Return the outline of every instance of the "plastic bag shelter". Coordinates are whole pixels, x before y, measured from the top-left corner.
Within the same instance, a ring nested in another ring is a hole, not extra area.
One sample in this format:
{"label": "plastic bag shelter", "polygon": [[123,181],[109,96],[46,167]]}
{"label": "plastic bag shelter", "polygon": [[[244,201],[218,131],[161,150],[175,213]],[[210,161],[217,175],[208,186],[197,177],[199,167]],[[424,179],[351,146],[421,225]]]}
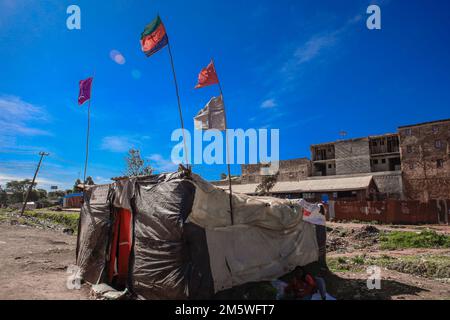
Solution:
{"label": "plastic bag shelter", "polygon": [[84,203],[81,209],[77,249],[77,262],[82,278],[91,284],[106,283],[120,290],[127,289],[136,299],[210,299],[220,291],[251,282],[274,280],[300,266],[304,266],[318,260],[318,247],[314,225],[302,220],[302,211],[293,201],[266,197],[255,197],[238,194],[232,194],[234,222],[232,226],[229,204],[229,194],[188,171],[181,171],[176,173],[121,179],[110,185],[93,186],[86,190]]}

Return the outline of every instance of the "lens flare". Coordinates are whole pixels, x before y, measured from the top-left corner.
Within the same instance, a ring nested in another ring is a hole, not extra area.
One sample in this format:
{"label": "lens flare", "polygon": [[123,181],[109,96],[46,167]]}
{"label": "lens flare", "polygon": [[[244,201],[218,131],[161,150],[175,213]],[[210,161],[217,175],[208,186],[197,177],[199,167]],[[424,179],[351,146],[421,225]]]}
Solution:
{"label": "lens flare", "polygon": [[141,72],[139,70],[135,69],[133,69],[131,73],[132,77],[137,80],[141,78]]}
{"label": "lens flare", "polygon": [[126,61],[125,58],[119,51],[115,50],[111,50],[110,54],[110,58],[115,62],[118,64],[122,65],[125,64]]}

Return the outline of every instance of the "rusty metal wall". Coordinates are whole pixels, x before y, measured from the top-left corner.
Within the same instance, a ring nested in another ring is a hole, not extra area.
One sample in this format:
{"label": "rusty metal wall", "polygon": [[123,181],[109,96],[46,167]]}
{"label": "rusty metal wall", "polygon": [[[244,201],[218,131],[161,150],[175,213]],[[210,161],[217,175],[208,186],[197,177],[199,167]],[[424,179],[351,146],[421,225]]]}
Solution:
{"label": "rusty metal wall", "polygon": [[[354,220],[371,222],[369,221],[375,221],[383,223],[402,224],[419,224],[424,223],[435,224],[439,223],[439,214],[436,201],[431,201],[428,203],[422,203],[418,201],[409,201],[387,200],[385,201],[336,201],[334,204],[335,221],[344,220],[349,221]],[[450,199],[446,202],[450,204]]]}

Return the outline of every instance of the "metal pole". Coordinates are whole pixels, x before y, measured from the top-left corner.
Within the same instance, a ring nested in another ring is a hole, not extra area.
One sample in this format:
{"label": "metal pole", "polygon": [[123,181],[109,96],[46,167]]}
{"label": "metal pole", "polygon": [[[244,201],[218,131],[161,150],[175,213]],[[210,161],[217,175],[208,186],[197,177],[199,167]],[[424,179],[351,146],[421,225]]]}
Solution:
{"label": "metal pole", "polygon": [[170,41],[168,41],[168,51],[169,53],[172,70],[174,81],[176,92],[178,107],[179,115],[182,129],[183,141],[184,142],[185,158],[186,164],[189,170],[190,167],[188,159],[188,156],[187,151],[188,153],[186,142],[184,128],[184,124],[181,106],[178,84],[174,65],[173,58],[171,51]]}
{"label": "metal pole", "polygon": [[[234,223],[234,219],[232,201],[232,190],[231,171],[230,166],[229,147],[227,129],[228,129],[227,122],[226,114],[225,105],[221,84],[218,75],[217,77],[219,90],[222,98],[222,100],[224,107],[224,114],[225,128],[226,142],[227,164],[228,175],[229,189],[229,202],[230,208],[231,222],[232,226]],[[213,64],[215,71],[215,66],[214,59],[211,59]],[[216,74],[217,76],[217,71]]]}
{"label": "metal pole", "polygon": [[23,205],[21,210],[21,214],[22,216],[25,210],[28,199],[33,187],[39,170],[44,156],[48,156],[49,154],[50,153],[40,152],[39,155],[41,156],[37,167],[33,178],[31,183],[27,191]]}
{"label": "metal pole", "polygon": [[85,188],[86,182],[86,176],[88,163],[89,149],[89,144],[90,126],[90,109],[91,101],[89,98],[88,109],[88,117],[87,128],[86,147],[86,153],[84,169],[83,184],[83,189]]}
{"label": "metal pole", "polygon": [[90,89],[91,95],[89,99],[88,106],[88,118],[87,127],[86,146],[86,154],[84,167],[83,186],[83,192],[85,191],[86,181],[87,168],[88,164],[89,150],[89,146],[90,126],[90,112],[91,106],[92,92],[92,88],[94,80],[95,74],[95,70],[92,79],[91,87]]}

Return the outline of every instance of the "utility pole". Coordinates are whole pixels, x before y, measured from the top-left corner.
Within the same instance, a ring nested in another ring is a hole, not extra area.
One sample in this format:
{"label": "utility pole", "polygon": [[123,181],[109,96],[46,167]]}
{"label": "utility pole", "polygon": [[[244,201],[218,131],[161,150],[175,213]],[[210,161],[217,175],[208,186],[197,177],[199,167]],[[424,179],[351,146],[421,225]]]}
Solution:
{"label": "utility pole", "polygon": [[34,176],[30,185],[27,191],[24,202],[22,207],[21,214],[22,215],[24,213],[28,199],[33,187],[39,170],[44,156],[48,156],[49,154],[50,153],[40,152],[39,155],[41,156],[36,170]]}

